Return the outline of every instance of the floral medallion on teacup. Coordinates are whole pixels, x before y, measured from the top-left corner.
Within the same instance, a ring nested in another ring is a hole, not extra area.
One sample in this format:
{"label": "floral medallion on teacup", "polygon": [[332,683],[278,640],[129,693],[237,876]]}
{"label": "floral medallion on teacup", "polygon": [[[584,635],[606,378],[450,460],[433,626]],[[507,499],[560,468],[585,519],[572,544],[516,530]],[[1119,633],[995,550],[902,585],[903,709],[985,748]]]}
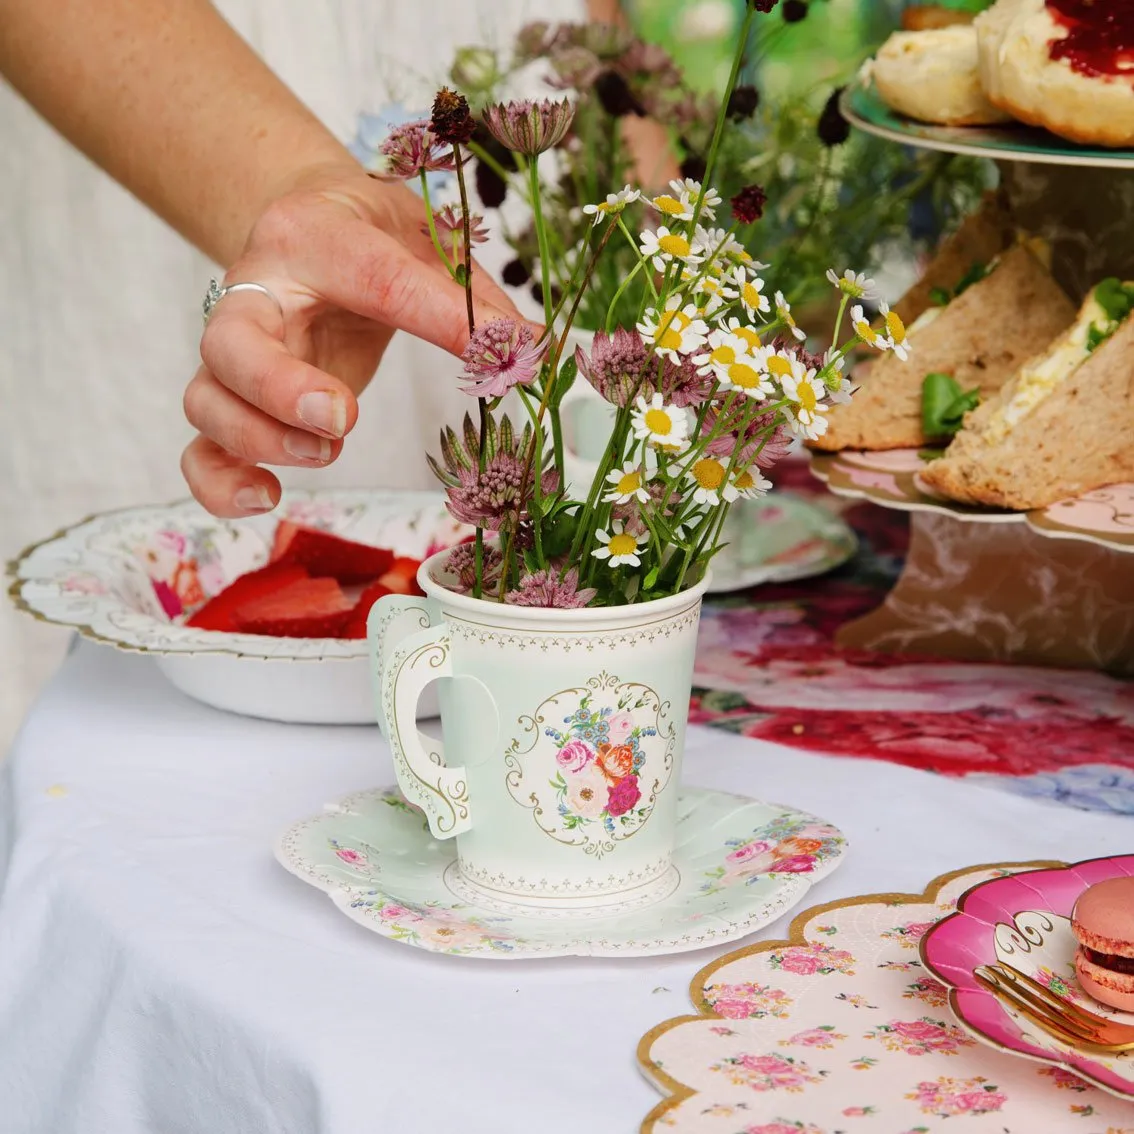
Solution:
{"label": "floral medallion on teacup", "polygon": [[426,816],[397,791],[379,789],[355,793],[285,831],[276,844],[276,857],[290,872],[327,893],[339,911],[379,935],[433,952],[499,959],[565,956],[641,956],[684,952],[734,940],[756,931],[797,904],[817,881],[838,867],[847,845],[840,831],[812,815],[730,794],[688,787],[678,793],[672,888],[663,899],[644,903],[635,898],[602,908],[537,908],[469,891],[461,882],[453,843],[432,838]]}

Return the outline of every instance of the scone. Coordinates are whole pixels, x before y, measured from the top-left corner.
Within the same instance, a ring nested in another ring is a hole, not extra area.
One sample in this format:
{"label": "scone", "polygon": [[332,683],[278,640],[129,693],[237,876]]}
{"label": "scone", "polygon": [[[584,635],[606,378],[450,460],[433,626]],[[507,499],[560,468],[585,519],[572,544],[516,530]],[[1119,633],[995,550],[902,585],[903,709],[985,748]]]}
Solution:
{"label": "scone", "polygon": [[979,388],[986,398],[1001,387],[1034,352],[1037,343],[1048,343],[1073,320],[1075,308],[1049,273],[1024,245],[1006,252],[984,277],[970,285],[945,306],[928,309],[908,330],[910,357],[907,363],[889,352],[878,357],[849,402],[830,407],[827,433],[809,444],[814,450],[878,450],[920,447],[932,440],[923,433],[922,392],[924,375],[935,372],[949,373],[964,390]]}
{"label": "scone", "polygon": [[1134,478],[1134,320],[1129,313],[1134,301],[1134,286],[1110,279],[1091,291],[1072,327],[1025,364],[1001,390],[970,413],[942,458],[929,463],[921,474],[924,482],[954,501],[1023,510],[1037,509],[1102,486]]}
{"label": "scone", "polygon": [[1134,5],[1125,0],[1090,3],[1086,0],[1000,0],[973,24],[978,43],[980,80],[989,101],[1015,118],[1081,144],[1115,147],[1134,147],[1134,19]]}
{"label": "scone", "polygon": [[1010,117],[990,103],[982,89],[979,75],[976,31],[972,26],[957,25],[934,30],[895,32],[882,46],[868,69],[879,95],[892,110],[922,122],[953,126],[984,125],[1006,121]]}

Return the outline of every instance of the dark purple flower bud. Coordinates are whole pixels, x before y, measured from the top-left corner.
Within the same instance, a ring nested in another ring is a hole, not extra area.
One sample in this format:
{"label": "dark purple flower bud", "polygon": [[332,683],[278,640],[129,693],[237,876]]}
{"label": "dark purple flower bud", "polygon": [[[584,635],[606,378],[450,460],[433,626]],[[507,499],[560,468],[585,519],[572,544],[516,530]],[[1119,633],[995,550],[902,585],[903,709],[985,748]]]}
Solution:
{"label": "dark purple flower bud", "polygon": [[640,101],[635,97],[625,79],[615,71],[607,70],[600,74],[594,82],[594,90],[604,110],[611,116],[617,118],[633,114],[640,117],[644,116],[646,112]]}
{"label": "dark purple flower bud", "polygon": [[507,185],[505,181],[494,168],[483,161],[477,161],[475,166],[474,181],[478,197],[483,205],[487,208],[499,208],[504,202],[507,192]]}
{"label": "dark purple flower bud", "polygon": [[845,87],[841,87],[833,91],[824,107],[817,124],[817,132],[820,139],[826,146],[833,147],[845,143],[850,136],[850,125],[843,115],[839,105],[840,99]]}
{"label": "dark purple flower bud", "polygon": [[808,3],[804,0],[785,0],[781,11],[782,17],[785,23],[794,23],[804,20],[808,14]]}
{"label": "dark purple flower bud", "polygon": [[688,154],[680,164],[680,172],[682,177],[691,179],[703,183],[707,170],[707,166],[704,158],[696,154]]}
{"label": "dark purple flower bud", "polygon": [[749,0],[749,5],[753,10],[763,13],[770,13],[774,8],[779,0]]}
{"label": "dark purple flower bud", "polygon": [[755,183],[744,188],[731,199],[732,214],[737,221],[742,224],[753,224],[761,218],[767,201],[767,196],[763,188]]}
{"label": "dark purple flower bud", "polygon": [[754,85],[742,85],[735,88],[729,97],[726,113],[731,120],[742,120],[752,117],[759,105],[759,91]]}
{"label": "dark purple flower bud", "polygon": [[437,94],[433,102],[430,128],[437,137],[444,141],[455,144],[465,144],[471,139],[476,128],[476,123],[472,117],[468,103],[464,96],[444,86]]}
{"label": "dark purple flower bud", "polygon": [[504,283],[512,287],[519,287],[528,282],[531,277],[530,267],[521,260],[517,258],[508,262],[502,270],[502,278]]}

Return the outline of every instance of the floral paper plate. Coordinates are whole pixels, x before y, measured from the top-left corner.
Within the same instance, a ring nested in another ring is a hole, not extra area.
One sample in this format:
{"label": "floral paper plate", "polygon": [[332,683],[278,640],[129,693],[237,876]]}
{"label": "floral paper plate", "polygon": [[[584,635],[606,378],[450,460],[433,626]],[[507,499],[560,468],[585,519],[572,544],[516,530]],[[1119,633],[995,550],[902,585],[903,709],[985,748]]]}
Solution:
{"label": "floral paper plate", "polygon": [[10,596],[19,608],[43,621],[71,627],[88,638],[123,649],[155,655],[159,667],[178,688],[201,701],[236,712],[273,719],[317,723],[371,723],[374,719],[366,640],[277,638],[200,630],[182,625],[184,613],[224,588],[232,579],[267,562],[276,523],[286,518],[419,559],[459,541],[466,533],[448,517],[441,493],[329,491],[286,493],[278,510],[268,515],[239,521],[217,520],[194,502],[132,508],[93,516],[24,551],[9,566]]}
{"label": "floral paper plate", "polygon": [[788,940],[761,943],[725,954],[696,975],[690,989],[696,1013],[663,1022],[644,1036],[639,1047],[640,1066],[667,1096],[642,1123],[643,1134],[858,1134],[1128,1134],[1134,1134],[1134,1110],[1058,1066],[1042,1066],[985,1048],[951,1019],[947,989],[919,962],[918,941],[974,884],[1049,863],[970,868],[934,881],[922,895],[878,894],[812,907],[794,919]]}
{"label": "floral paper plate", "polygon": [[1056,994],[1089,1007],[1092,1012],[1134,1025],[1134,1014],[1120,1012],[1094,1002],[1080,990],[1075,974],[1074,956],[1077,944],[1071,929],[1070,915],[1078,897],[1088,886],[1108,878],[1134,875],[1134,855],[1102,859],[987,881],[960,897],[957,914],[939,923],[922,941],[921,954],[925,967],[950,989],[950,1005],[967,1033],[996,1049],[1062,1067],[1117,1095],[1134,1099],[1134,1052],[1111,1057],[1084,1054],[1057,1041],[1008,1008],[976,981],[973,970],[998,961],[1011,965],[1050,988]]}
{"label": "floral paper plate", "polygon": [[866,77],[860,76],[843,94],[840,107],[848,121],[864,131],[907,146],[969,155],[1001,161],[1022,161],[1031,163],[1128,169],[1134,168],[1134,152],[1080,146],[1043,130],[1019,124],[979,127],[946,127],[921,123],[897,114],[888,107]]}
{"label": "floral paper plate", "polygon": [[814,883],[838,867],[847,843],[839,830],[811,815],[732,794],[687,787],[680,794],[673,891],[659,902],[584,910],[576,908],[538,911],[471,892],[459,873],[454,842],[433,840],[423,816],[395,790],[368,790],[351,795],[285,831],[275,846],[277,859],[293,874],[327,893],[339,911],[378,935],[432,952],[499,959],[564,956],[640,956],[685,952],[747,936],[797,904]]}

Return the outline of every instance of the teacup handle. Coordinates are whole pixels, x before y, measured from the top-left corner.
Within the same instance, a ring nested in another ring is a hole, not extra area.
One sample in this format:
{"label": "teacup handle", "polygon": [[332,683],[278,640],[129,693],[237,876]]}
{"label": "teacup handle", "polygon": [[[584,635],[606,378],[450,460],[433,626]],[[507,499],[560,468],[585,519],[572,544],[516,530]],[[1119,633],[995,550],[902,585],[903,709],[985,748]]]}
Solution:
{"label": "teacup handle", "polygon": [[[372,685],[376,702],[380,705],[383,675],[394,651],[408,636],[418,630],[425,629],[440,622],[440,613],[432,602],[426,598],[414,596],[388,595],[374,603],[369,613],[367,625]],[[378,721],[380,731],[387,735],[385,722],[379,708]]]}
{"label": "teacup handle", "polygon": [[425,687],[435,680],[452,675],[448,626],[442,624],[414,633],[397,643],[383,667],[377,711],[391,749],[397,781],[407,799],[424,809],[432,835],[439,839],[451,838],[471,828],[467,781],[464,768],[450,768],[445,765],[443,749],[440,743],[418,731],[416,723],[418,702]]}

